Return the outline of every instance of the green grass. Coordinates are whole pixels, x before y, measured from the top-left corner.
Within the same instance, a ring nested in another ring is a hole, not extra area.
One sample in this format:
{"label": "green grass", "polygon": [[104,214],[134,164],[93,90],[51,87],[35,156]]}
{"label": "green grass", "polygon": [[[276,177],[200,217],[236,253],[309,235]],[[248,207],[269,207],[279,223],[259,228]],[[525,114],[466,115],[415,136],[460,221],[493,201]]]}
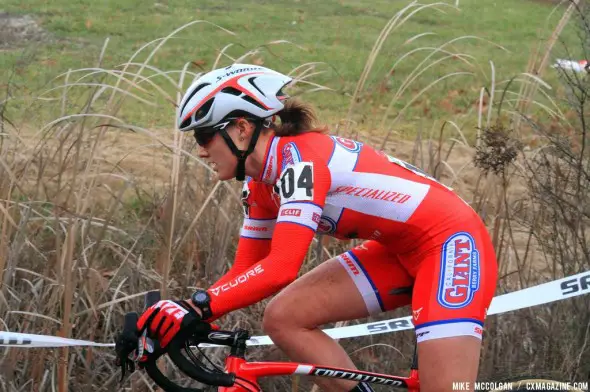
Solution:
{"label": "green grass", "polygon": [[[63,84],[63,77],[55,82],[54,77],[69,70],[96,66],[105,40],[110,38],[102,63],[103,68],[113,69],[128,61],[134,52],[147,42],[167,35],[180,26],[195,20],[205,20],[236,33],[230,34],[210,24],[198,24],[188,27],[166,43],[148,63],[169,74],[176,82],[185,63],[194,62],[188,69],[194,73],[211,69],[219,51],[227,45],[233,44],[225,53],[234,58],[272,41],[287,40],[296,45],[282,43],[264,48],[243,62],[257,61],[286,73],[307,62],[323,62],[318,68],[322,73],[313,77],[313,81],[334,89],[306,95],[319,109],[322,120],[331,123],[346,117],[353,93],[377,37],[390,18],[409,3],[404,1],[378,0],[374,1],[330,0],[321,1],[291,0],[238,2],[201,0],[197,1],[106,1],[30,0],[26,1],[4,0],[4,11],[31,14],[53,37],[52,42],[0,53],[0,85],[5,87],[10,79],[17,96],[35,97],[50,88]],[[420,51],[407,58],[389,75],[390,68],[403,54],[420,47],[436,47],[454,38],[475,35],[483,39],[465,39],[448,46],[448,50],[473,56],[473,67],[454,59],[449,59],[431,68],[407,89],[393,105],[387,118],[392,119],[423,87],[449,72],[470,72],[447,78],[415,102],[395,126],[413,128],[416,121],[450,119],[474,109],[481,87],[490,85],[490,61],[494,62],[497,82],[525,71],[531,53],[541,37],[547,38],[563,13],[559,11],[546,23],[552,7],[542,3],[525,0],[460,0],[460,10],[447,7],[429,8],[415,15],[399,29],[389,35],[372,69],[353,116],[362,128],[379,128],[387,106],[403,81],[430,52]],[[158,103],[156,109],[129,100],[119,114],[127,121],[146,127],[173,127],[175,108],[163,99],[149,97]],[[37,128],[55,117],[55,111],[48,110],[49,104],[44,101],[36,116],[26,116]],[[175,98],[173,85],[157,74],[153,79]],[[69,102],[68,113],[81,110],[81,102]],[[13,101],[14,108],[26,107],[34,101]],[[153,44],[134,61],[143,62],[155,44]],[[434,33],[404,44],[411,37],[427,32]],[[62,90],[57,90],[43,96],[59,98]],[[72,94],[89,89],[77,87],[68,92]],[[573,32],[567,29],[564,38],[573,37]],[[550,71],[547,80],[554,81],[554,72]],[[220,65],[226,65],[231,60],[223,58]],[[501,49],[485,40],[491,41],[505,48]],[[94,77],[95,82],[106,80]]]}

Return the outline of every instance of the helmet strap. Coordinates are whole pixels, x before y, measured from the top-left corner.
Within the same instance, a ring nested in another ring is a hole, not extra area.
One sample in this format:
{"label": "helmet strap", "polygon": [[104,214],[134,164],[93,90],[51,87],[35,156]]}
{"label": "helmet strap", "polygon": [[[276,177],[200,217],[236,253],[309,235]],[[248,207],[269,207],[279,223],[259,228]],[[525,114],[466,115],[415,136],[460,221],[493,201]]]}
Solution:
{"label": "helmet strap", "polygon": [[220,131],[220,133],[223,138],[233,154],[237,157],[238,161],[236,171],[236,179],[239,181],[244,181],[245,177],[245,166],[246,158],[253,152],[261,131],[263,127],[262,121],[254,121],[255,129],[250,142],[249,146],[247,150],[239,150],[231,138],[227,133],[225,128]]}

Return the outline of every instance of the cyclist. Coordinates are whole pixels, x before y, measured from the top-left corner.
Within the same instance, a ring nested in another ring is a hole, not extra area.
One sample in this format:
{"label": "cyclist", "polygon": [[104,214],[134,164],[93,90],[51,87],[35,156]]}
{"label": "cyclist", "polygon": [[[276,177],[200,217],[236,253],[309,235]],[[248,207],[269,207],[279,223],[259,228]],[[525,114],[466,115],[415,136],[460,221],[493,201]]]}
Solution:
{"label": "cyclist", "polygon": [[[147,310],[138,321],[138,329],[146,329],[165,346],[189,319],[201,318],[210,322],[231,311],[246,307],[274,294],[264,313],[263,327],[275,343],[293,360],[345,368],[356,368],[343,348],[319,328],[326,323],[357,319],[410,304],[417,340],[421,388],[427,391],[448,391],[456,381],[474,382],[477,374],[484,319],[496,287],[497,264],[493,247],[483,222],[471,208],[451,190],[412,165],[378,151],[363,143],[327,134],[326,128],[315,128],[316,118],[311,107],[287,96],[283,90],[293,79],[263,66],[236,64],[205,74],[191,85],[181,101],[178,112],[178,126],[182,132],[193,131],[199,147],[199,156],[207,161],[221,180],[237,179],[244,182],[242,195],[245,215],[234,264],[229,271],[207,290],[199,290],[187,301],[161,301]],[[365,239],[362,244],[324,263],[297,279],[298,273],[316,231],[342,239]],[[315,380],[323,389],[329,391],[373,391],[368,384],[347,380]]]}

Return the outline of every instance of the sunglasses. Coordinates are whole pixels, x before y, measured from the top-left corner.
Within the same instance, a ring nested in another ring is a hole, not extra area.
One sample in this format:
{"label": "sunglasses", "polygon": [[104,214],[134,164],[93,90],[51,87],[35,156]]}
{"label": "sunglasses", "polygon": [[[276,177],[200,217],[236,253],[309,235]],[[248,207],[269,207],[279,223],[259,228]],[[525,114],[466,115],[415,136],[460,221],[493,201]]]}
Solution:
{"label": "sunglasses", "polygon": [[217,132],[217,131],[212,129],[208,130],[199,129],[195,130],[193,135],[195,139],[197,144],[202,147],[204,147],[208,144],[210,143],[210,142]]}
{"label": "sunglasses", "polygon": [[209,144],[217,132],[226,128],[230,123],[230,121],[226,122],[223,122],[212,127],[208,128],[195,129],[193,135],[196,141],[199,146],[204,147]]}

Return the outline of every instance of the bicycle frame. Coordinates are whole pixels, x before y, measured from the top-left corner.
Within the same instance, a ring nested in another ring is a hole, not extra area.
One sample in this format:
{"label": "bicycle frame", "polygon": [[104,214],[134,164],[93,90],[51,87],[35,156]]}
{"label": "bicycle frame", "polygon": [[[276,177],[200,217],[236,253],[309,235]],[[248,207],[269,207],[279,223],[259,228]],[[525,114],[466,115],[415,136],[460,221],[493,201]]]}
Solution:
{"label": "bicycle frame", "polygon": [[262,377],[279,376],[292,376],[296,375],[315,376],[330,378],[345,379],[353,381],[361,381],[400,388],[405,388],[412,392],[419,392],[418,369],[411,369],[409,377],[401,377],[355,370],[305,364],[288,362],[247,362],[243,357],[235,356],[228,356],[226,360],[226,371],[231,372],[236,374],[236,382],[234,386],[228,387],[219,387],[218,392],[248,392],[259,391],[258,382],[258,378]]}
{"label": "bicycle frame", "polygon": [[[166,352],[170,358],[184,374],[202,383],[213,386],[218,386],[218,392],[259,392],[258,379],[262,377],[303,375],[372,383],[406,389],[412,392],[419,392],[417,345],[414,346],[414,353],[409,378],[357,370],[291,362],[248,362],[245,358],[247,347],[247,341],[250,337],[249,331],[243,330],[228,331],[212,330],[207,331],[200,331],[198,335],[188,335],[178,339],[173,339],[169,344]],[[224,372],[214,372],[186,359],[181,352],[183,348],[190,350],[190,346],[197,346],[202,343],[224,346],[232,349],[226,359]],[[156,364],[156,359],[165,352],[152,348],[153,355],[144,365],[149,376],[163,389],[167,391],[184,392],[198,392],[201,390],[181,387],[173,383],[162,374]],[[125,317],[125,329],[135,330],[138,314],[129,312]],[[155,303],[159,298],[159,292],[150,292],[146,297],[146,304]],[[147,339],[139,339],[138,351],[142,352],[154,344],[146,345]],[[127,365],[123,364],[123,370]]]}

